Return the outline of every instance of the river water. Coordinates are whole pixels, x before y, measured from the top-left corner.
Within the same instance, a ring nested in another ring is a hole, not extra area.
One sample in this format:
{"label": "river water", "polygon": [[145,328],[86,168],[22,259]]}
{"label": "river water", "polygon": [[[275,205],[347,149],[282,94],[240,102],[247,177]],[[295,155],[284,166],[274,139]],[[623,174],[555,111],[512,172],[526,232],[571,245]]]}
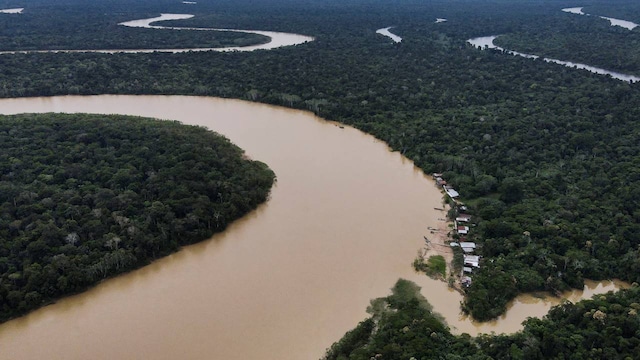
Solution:
{"label": "river water", "polygon": [[[365,309],[370,299],[386,295],[399,276],[419,283],[428,299],[456,332],[514,332],[527,316],[543,316],[558,299],[541,301],[529,295],[517,299],[505,316],[491,323],[475,324],[459,314],[460,295],[445,284],[414,273],[410,265],[430,227],[436,227],[443,214],[433,208],[441,206],[442,194],[424,174],[406,159],[369,135],[316,117],[306,112],[228,99],[174,96],[104,96],[0,99],[0,113],[43,112],[70,112],[117,113],[171,119],[204,126],[223,134],[246,151],[249,157],[266,162],[279,177],[269,201],[210,240],[188,247],[139,270],[109,280],[84,293],[64,299],[21,318],[0,325],[0,359],[318,359],[326,348],[366,317]],[[587,284],[587,295],[617,288],[616,283]]]}
{"label": "river water", "polygon": [[[67,49],[47,50],[32,50],[0,51],[0,55],[5,54],[32,53],[103,53],[107,54],[122,53],[144,53],[163,52],[174,53],[216,51],[220,52],[241,51],[269,50],[281,47],[297,45],[312,41],[315,41],[313,37],[297,34],[271,31],[255,30],[209,28],[185,27],[174,27],[155,25],[150,24],[163,21],[191,19],[194,15],[188,14],[162,14],[156,17],[141,19],[124,22],[119,24],[126,27],[189,31],[223,31],[230,32],[251,33],[265,36],[269,38],[268,42],[261,44],[242,46],[211,48],[193,48],[157,49],[153,48],[147,49],[89,49],[71,50]],[[22,11],[22,9],[12,9],[4,11],[18,10]]]}
{"label": "river water", "polygon": [[[602,16],[598,16],[599,18],[607,20],[610,22],[611,26],[619,26],[631,30],[632,30],[640,25],[633,22],[625,20],[608,17]],[[565,8],[561,10],[564,12],[580,15],[590,16],[592,15],[584,13],[582,7],[575,7],[573,8]]]}
{"label": "river water", "polygon": [[[307,42],[314,41],[314,37],[296,34],[270,31],[212,28],[184,27],[174,27],[155,25],[150,24],[162,21],[191,19],[194,15],[189,14],[162,14],[158,17],[129,21],[118,24],[129,27],[136,27],[156,29],[203,31],[214,31],[251,33],[266,36],[271,40],[263,44],[235,47],[183,49],[168,49],[165,51],[173,52],[200,51],[207,51],[211,50],[224,52],[229,51],[243,51],[268,50],[280,47],[296,45]],[[149,51],[159,51],[156,49],[149,49]],[[140,51],[128,51],[131,52],[142,52]]]}
{"label": "river water", "polygon": [[[557,64],[576,69],[583,69],[597,74],[608,75],[615,79],[627,82],[636,82],[640,81],[640,77],[621,73],[585,64],[543,57],[542,60],[548,62]],[[485,36],[483,37],[478,37],[467,40],[468,43],[480,49],[494,49],[502,51],[512,55],[519,56],[531,59],[538,59],[542,57],[536,55],[528,54],[502,48],[494,44],[494,41],[498,36]]]}
{"label": "river water", "polygon": [[376,33],[390,38],[396,43],[398,43],[402,41],[402,38],[390,32],[390,29],[393,27],[385,27],[387,28],[383,28],[376,30]]}
{"label": "river water", "polygon": [[[561,65],[572,68],[586,70],[597,74],[608,75],[615,79],[621,80],[627,82],[636,82],[640,81],[640,77],[632,75],[617,72],[589,65],[551,58],[542,57],[543,62],[544,61]],[[519,56],[531,59],[537,59],[541,57],[537,55],[528,54],[502,48],[493,44],[497,36],[485,36],[483,37],[475,37],[466,41],[475,47],[482,49],[486,48],[500,50],[512,55]],[[629,21],[602,16],[598,16],[611,22],[611,26],[619,26],[632,30],[639,25]],[[573,8],[563,8],[562,11],[568,13],[580,15],[590,16],[592,15],[584,13],[582,7],[575,7]]]}

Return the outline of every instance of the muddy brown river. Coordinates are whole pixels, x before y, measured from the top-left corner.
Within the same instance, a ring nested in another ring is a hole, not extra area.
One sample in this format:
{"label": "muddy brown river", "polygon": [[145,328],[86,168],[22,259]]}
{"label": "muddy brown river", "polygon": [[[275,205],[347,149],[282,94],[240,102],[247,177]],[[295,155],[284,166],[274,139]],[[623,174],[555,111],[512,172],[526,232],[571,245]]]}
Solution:
{"label": "muddy brown river", "polygon": [[[105,96],[65,97],[0,100],[0,113],[45,112],[79,112],[128,114],[170,119],[205,126],[224,135],[247,152],[250,157],[267,163],[279,177],[268,202],[208,241],[188,247],[139,270],[111,279],[80,295],[72,296],[20,318],[0,325],[0,359],[318,359],[326,348],[366,317],[365,309],[370,299],[386,295],[400,276],[419,283],[428,299],[456,332],[515,332],[527,316],[542,315],[559,300],[541,300],[527,295],[519,298],[505,316],[492,323],[478,325],[459,315],[460,295],[441,283],[413,273],[411,264],[431,227],[438,227],[442,195],[430,179],[406,159],[372,137],[354,129],[323,120],[305,112],[235,100],[176,96]],[[612,283],[587,284],[588,295],[617,287]]]}

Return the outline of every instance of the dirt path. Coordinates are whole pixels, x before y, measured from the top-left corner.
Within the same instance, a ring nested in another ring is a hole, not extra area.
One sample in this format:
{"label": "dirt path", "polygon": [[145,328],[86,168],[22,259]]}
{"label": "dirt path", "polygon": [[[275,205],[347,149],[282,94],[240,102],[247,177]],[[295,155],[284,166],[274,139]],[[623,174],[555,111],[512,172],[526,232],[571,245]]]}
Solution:
{"label": "dirt path", "polygon": [[453,252],[448,243],[451,239],[449,235],[453,230],[453,222],[447,220],[446,216],[447,216],[448,205],[443,205],[440,210],[434,210],[438,217],[434,219],[430,219],[429,224],[426,230],[425,236],[427,240],[425,240],[425,247],[422,253],[425,261],[431,256],[440,255],[445,258],[447,265],[447,277],[451,270],[451,266],[453,259]]}

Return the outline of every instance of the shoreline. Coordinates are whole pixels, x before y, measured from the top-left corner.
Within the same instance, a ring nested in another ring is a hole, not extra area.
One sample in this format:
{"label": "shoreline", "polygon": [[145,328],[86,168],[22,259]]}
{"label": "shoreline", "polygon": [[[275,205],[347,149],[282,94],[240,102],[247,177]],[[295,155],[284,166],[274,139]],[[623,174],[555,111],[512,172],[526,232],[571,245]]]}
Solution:
{"label": "shoreline", "polygon": [[164,13],[159,16],[150,18],[132,20],[120,23],[117,25],[135,28],[164,29],[182,31],[214,31],[247,33],[260,35],[270,38],[267,42],[253,45],[210,48],[176,48],[126,49],[67,49],[45,50],[14,50],[0,51],[0,55],[15,54],[50,53],[97,53],[108,54],[125,53],[129,54],[134,53],[152,53],[156,52],[169,53],[202,52],[208,51],[225,52],[232,52],[239,51],[246,52],[258,50],[268,50],[288,46],[293,46],[315,41],[314,37],[298,34],[270,31],[254,30],[207,28],[181,27],[159,26],[150,24],[161,21],[180,20],[193,18],[193,14],[174,14]]}

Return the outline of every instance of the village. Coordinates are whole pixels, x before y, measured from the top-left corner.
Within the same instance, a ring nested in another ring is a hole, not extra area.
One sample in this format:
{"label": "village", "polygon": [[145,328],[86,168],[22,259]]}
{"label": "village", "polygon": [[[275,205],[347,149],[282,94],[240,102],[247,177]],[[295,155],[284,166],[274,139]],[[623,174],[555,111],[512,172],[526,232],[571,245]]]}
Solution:
{"label": "village", "polygon": [[[449,284],[455,288],[463,289],[471,285],[474,270],[480,268],[480,256],[475,254],[478,246],[470,234],[471,228],[475,226],[469,213],[467,206],[459,200],[460,194],[451,186],[447,182],[441,173],[432,173],[436,185],[445,193],[445,207],[434,209],[446,212],[446,218],[437,219],[447,225],[436,228],[428,228],[434,236],[430,237],[425,236],[426,247],[423,257],[434,252],[445,258],[449,272]],[[434,249],[437,245],[440,249]],[[445,208],[448,203],[449,209]]]}

